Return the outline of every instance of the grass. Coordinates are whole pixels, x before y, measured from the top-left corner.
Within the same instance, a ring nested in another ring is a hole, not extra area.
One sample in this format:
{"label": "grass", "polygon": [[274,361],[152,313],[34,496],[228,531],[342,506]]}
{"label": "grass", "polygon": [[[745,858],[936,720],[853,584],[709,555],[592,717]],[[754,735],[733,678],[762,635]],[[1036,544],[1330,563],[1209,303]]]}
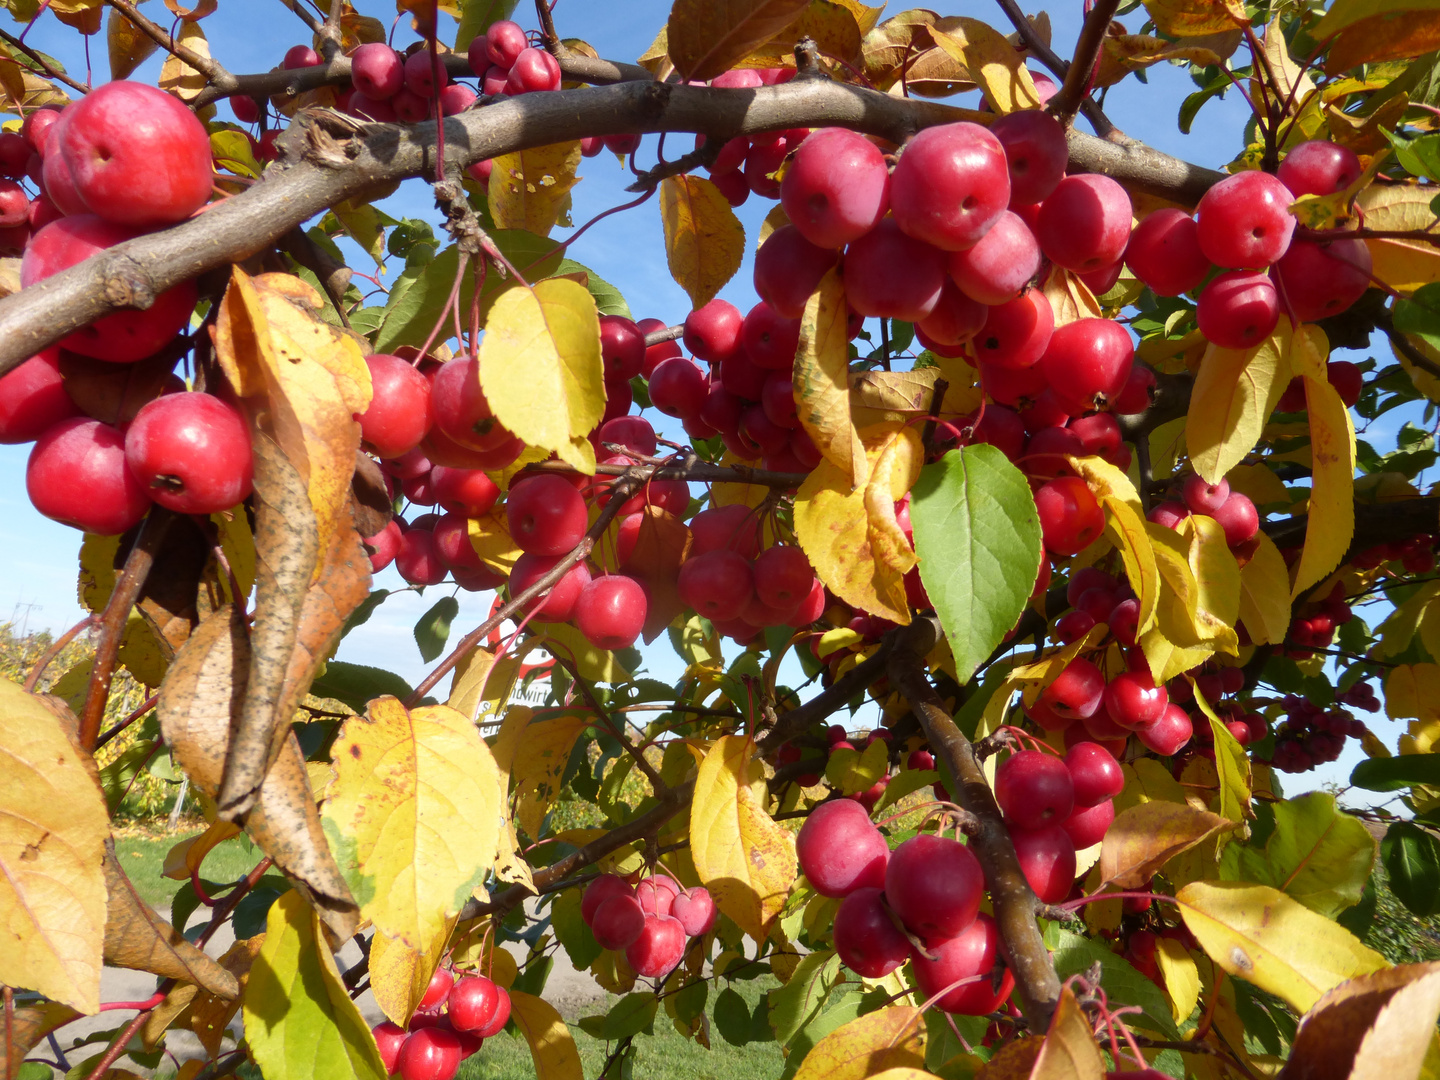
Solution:
{"label": "grass", "polygon": [[[637,1080],[732,1080],[780,1076],[785,1065],[778,1044],[774,1041],[736,1046],[726,1043],[717,1031],[711,1014],[709,1050],[678,1033],[662,1007],[654,1022],[654,1036],[640,1035],[635,1040],[636,1054],[632,1076]],[[532,1080],[536,1075],[535,1063],[523,1038],[503,1034],[487,1042],[481,1051],[463,1063],[456,1080]],[[577,1044],[585,1076],[598,1076],[611,1045],[589,1036],[573,1023],[568,1026]],[[745,1000],[752,1012],[761,995],[780,984],[769,977],[730,984]],[[619,999],[609,994],[606,999],[585,1010],[586,1016],[605,1013]],[[708,1016],[721,985],[712,984]]]}
{"label": "grass", "polygon": [[[122,867],[142,898],[164,915],[168,915],[172,899],[184,882],[162,877],[165,856],[175,844],[200,832],[197,828],[183,828],[173,833],[133,827],[117,829],[115,840],[117,853]],[[209,853],[202,867],[201,876],[206,882],[231,883],[248,873],[263,856],[259,850],[238,837],[222,844]]]}

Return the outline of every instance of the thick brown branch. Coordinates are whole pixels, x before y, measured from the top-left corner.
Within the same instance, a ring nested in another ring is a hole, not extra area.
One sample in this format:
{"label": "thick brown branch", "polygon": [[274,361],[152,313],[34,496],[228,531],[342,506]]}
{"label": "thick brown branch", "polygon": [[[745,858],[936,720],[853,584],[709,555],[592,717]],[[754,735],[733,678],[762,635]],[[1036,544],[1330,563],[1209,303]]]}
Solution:
{"label": "thick brown branch", "polygon": [[[363,124],[329,110],[306,110],[280,141],[287,158],[269,169],[263,181],[175,227],[121,245],[0,301],[0,374],[69,333],[121,308],[149,306],[154,296],[179,283],[272,246],[287,231],[347,197],[360,196],[382,183],[433,173],[436,129],[432,122],[413,125]],[[702,132],[717,140],[798,126],[844,126],[899,142],[925,126],[986,115],[933,102],[899,98],[814,77],[756,89],[722,89],[639,82],[530,95],[505,100],[445,119],[446,160],[455,169],[502,153],[584,137],[597,133]],[[1071,131],[1071,170],[1107,173],[1133,188],[1182,202],[1194,202],[1220,176],[1137,144],[1120,145]]]}
{"label": "thick brown branch", "polygon": [[[668,480],[677,479],[702,483],[742,483],[787,490],[799,487],[809,474],[776,472],[739,465],[725,466],[699,462],[652,466],[647,466],[644,471],[636,470],[641,480]],[[574,476],[579,470],[562,462],[547,461],[528,466],[526,472],[551,472]],[[596,465],[597,475],[618,476],[628,471],[626,466],[601,464]]]}
{"label": "thick brown branch", "polygon": [[821,693],[796,708],[780,715],[774,727],[760,742],[761,751],[769,751],[805,732],[807,728],[831,715],[885,674],[886,667],[894,648],[893,635],[888,635],[871,657],[858,664]]}
{"label": "thick brown branch", "polygon": [[1078,108],[1088,95],[1105,36],[1119,4],[1119,0],[1098,0],[1085,19],[1076,47],[1074,56],[1066,71],[1063,84],[1048,105],[1049,111],[1064,123],[1068,123]]}
{"label": "thick brown branch", "polygon": [[[1345,556],[1345,561],[1368,548],[1417,535],[1440,533],[1440,496],[1427,496],[1389,502],[1355,504],[1355,532]],[[1266,523],[1261,528],[1281,548],[1296,546],[1303,543],[1308,523],[1307,514]]]}
{"label": "thick brown branch", "polygon": [[1023,1009],[1032,1031],[1046,1030],[1060,994],[1060,984],[1036,922],[1037,900],[1020,868],[1015,850],[971,743],[957,727],[927,677],[924,658],[940,638],[939,627],[932,619],[920,619],[904,630],[888,665],[891,682],[904,694],[918,718],[930,744],[956,781],[955,797],[959,805],[975,817],[978,826],[969,844],[981,863],[989,890],[1004,956],[1014,976]]}

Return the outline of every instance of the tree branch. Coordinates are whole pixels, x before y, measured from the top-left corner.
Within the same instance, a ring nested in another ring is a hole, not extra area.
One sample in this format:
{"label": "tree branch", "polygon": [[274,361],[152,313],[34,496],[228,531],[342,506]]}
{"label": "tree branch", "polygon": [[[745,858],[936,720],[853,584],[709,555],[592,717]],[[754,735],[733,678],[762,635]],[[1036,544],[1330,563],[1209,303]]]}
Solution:
{"label": "tree branch", "polygon": [[[1355,504],[1355,531],[1342,563],[1367,548],[1421,534],[1434,534],[1440,530],[1440,495],[1415,498],[1388,502]],[[1280,547],[1291,547],[1303,543],[1308,523],[1308,514],[1265,523],[1261,529]]]}
{"label": "tree branch", "polygon": [[1098,0],[1085,19],[1076,47],[1074,57],[1067,69],[1062,86],[1048,104],[1048,109],[1063,123],[1069,124],[1077,109],[1088,96],[1105,37],[1120,0]]}
{"label": "tree branch", "polygon": [[[635,466],[612,465],[601,463],[596,466],[596,475],[621,476],[634,468],[642,481],[655,480],[683,480],[704,483],[741,483],[787,490],[795,488],[804,482],[809,474],[777,472],[740,465],[718,465],[698,462]],[[545,461],[526,466],[525,473],[556,473],[564,475],[577,475],[579,470],[563,462]]]}
{"label": "tree branch", "polygon": [[935,620],[919,619],[903,630],[888,666],[891,682],[906,696],[933,749],[945,763],[957,785],[953,793],[960,806],[974,816],[978,824],[970,845],[981,862],[990,894],[1005,958],[1012,972],[1031,1031],[1046,1031],[1062,990],[1036,922],[1037,900],[1022,872],[1013,845],[973,747],[948,714],[927,677],[924,659],[942,635]]}
{"label": "tree branch", "polygon": [[17,38],[6,32],[0,30],[0,39],[29,58],[47,77],[63,83],[81,94],[90,93],[90,87],[73,79],[45,60],[45,58]]}
{"label": "tree branch", "polygon": [[[1038,34],[1034,26],[1021,10],[1015,0],[998,0],[999,6],[1015,27],[1026,49],[1058,78],[1064,81],[1069,74],[1069,64],[1054,53]],[[1080,110],[1101,138],[1109,137],[1116,129],[1095,101],[1082,97],[1079,102]]]}
{"label": "tree branch", "polygon": [[219,88],[232,90],[237,80],[225,67],[212,57],[203,56],[181,43],[139,11],[137,6],[129,0],[104,0],[110,6],[123,15],[138,29],[163,49],[179,59],[188,66],[204,75],[208,82]]}
{"label": "tree branch", "polygon": [[775,725],[759,744],[762,751],[769,751],[804,733],[807,728],[832,714],[881,677],[895,648],[894,637],[895,632],[888,634],[874,654],[854,667],[815,697],[795,708],[780,715]]}
{"label": "tree branch", "polygon": [[[159,293],[204,272],[266,250],[290,229],[337,203],[383,184],[433,172],[436,124],[365,124],[329,110],[304,110],[279,142],[286,159],[270,167],[261,183],[211,206],[197,218],[118,246],[0,301],[0,375],[69,333],[121,308],[147,308]],[[924,100],[899,98],[815,77],[758,89],[719,89],[639,81],[512,98],[444,119],[448,164],[456,169],[502,153],[584,137],[596,133],[699,132],[718,139],[801,126],[844,126],[899,142],[927,125],[987,118],[984,114]],[[1103,172],[1131,186],[1180,202],[1193,202],[1221,176],[1136,143],[1123,146],[1071,130],[1071,171]],[[350,62],[338,57],[328,68]]]}

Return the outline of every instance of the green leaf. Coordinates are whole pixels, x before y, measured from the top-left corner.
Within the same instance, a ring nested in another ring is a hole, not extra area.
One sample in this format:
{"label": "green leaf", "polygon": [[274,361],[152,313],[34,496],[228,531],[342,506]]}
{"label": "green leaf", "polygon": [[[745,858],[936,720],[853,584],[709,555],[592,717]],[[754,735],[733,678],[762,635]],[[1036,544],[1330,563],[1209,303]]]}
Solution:
{"label": "green leaf", "polygon": [[677,1018],[688,1024],[698,1017],[704,1010],[708,999],[709,984],[704,978],[697,978],[682,987],[675,995],[674,1001]]}
{"label": "green leaf", "polygon": [[602,314],[617,315],[633,319],[631,310],[618,288],[588,267],[572,259],[564,258],[554,273],[560,275],[581,272],[587,275],[587,288],[594,299],[598,310]]}
{"label": "green leaf", "polygon": [[1239,878],[1275,887],[1321,915],[1334,919],[1341,911],[1360,902],[1374,862],[1377,844],[1359,820],[1340,811],[1332,794],[1315,792],[1272,805],[1276,823],[1262,850],[1247,846],[1237,847]]}
{"label": "green leaf", "polygon": [[381,603],[390,595],[390,590],[382,589],[376,589],[369,594],[366,599],[359,604],[350,616],[341,632],[342,638],[357,627],[367,622]]}
{"label": "green leaf", "polygon": [[412,688],[398,675],[381,669],[332,660],[312,684],[311,692],[315,697],[336,699],[359,713],[363,713],[368,702],[378,696],[389,695],[404,699],[410,695]]}
{"label": "green leaf", "polygon": [[459,610],[458,600],[453,596],[448,596],[441,599],[420,617],[415,626],[413,633],[423,660],[428,663],[436,659],[442,652],[449,636],[451,625]]}
{"label": "green leaf", "polygon": [[555,902],[551,910],[552,925],[557,939],[564,948],[572,963],[579,970],[587,969],[603,950],[584,921],[581,912],[582,891],[578,888],[565,890]]}
{"label": "green leaf", "polygon": [[1047,945],[1054,939],[1053,958],[1056,973],[1062,980],[1085,971],[1098,961],[1102,969],[1102,984],[1113,1007],[1120,1004],[1138,1006],[1144,1014],[1146,1025],[1172,1038],[1178,1037],[1167,996],[1153,982],[1118,955],[1112,952],[1102,943],[1091,940],[1053,924],[1046,934]]}
{"label": "green leaf", "polygon": [[750,1040],[751,1030],[751,1016],[750,1011],[743,997],[732,988],[726,988],[716,998],[713,1013],[716,1028],[727,1042],[736,1046],[743,1046]]}
{"label": "green leaf", "polygon": [[369,1028],[345,989],[328,945],[320,934],[316,912],[298,891],[290,890],[270,908],[264,944],[254,962],[243,996],[243,1020],[249,1051],[267,1080],[386,1080],[386,1071]]}
{"label": "green leaf", "polygon": [[769,992],[771,1025],[779,1042],[787,1044],[818,1015],[825,1005],[833,988],[840,979],[840,960],[833,951],[823,950],[810,953],[801,959],[787,984]]}
{"label": "green leaf", "polygon": [[1440,348],[1440,283],[1431,283],[1421,287],[1409,298],[1398,299],[1395,304],[1393,318],[1395,328],[1405,333],[1415,334],[1433,347]]}
{"label": "green leaf", "polygon": [[1404,755],[1390,758],[1375,758],[1364,761],[1357,765],[1350,777],[1351,785],[1367,790],[1384,792],[1404,789],[1414,785],[1440,786],[1440,753]]}
{"label": "green leaf", "polygon": [[492,23],[509,18],[517,6],[518,0],[462,0],[462,8],[455,43],[455,52],[464,53],[475,36],[483,33]]}
{"label": "green leaf", "polygon": [[[439,320],[453,289],[459,264],[458,247],[451,245],[422,266],[410,268],[397,277],[386,304],[386,316],[376,334],[375,349],[381,352],[392,352],[401,345],[422,346]],[[496,230],[490,234],[497,246],[531,282],[551,275],[560,262],[559,243],[521,230]],[[486,274],[481,292],[482,321],[499,294],[513,285],[513,280],[492,271]],[[459,301],[467,313],[475,282],[473,261],[466,269],[460,288]]]}
{"label": "green leaf", "polygon": [[290,882],[281,874],[266,874],[236,905],[232,925],[236,938],[242,940],[257,935],[265,930],[269,911],[277,899],[292,888]]}
{"label": "green leaf", "polygon": [[938,462],[924,467],[912,492],[911,513],[922,581],[944,628],[954,656],[958,680],[964,684],[1013,627],[1025,607],[1037,577],[1041,547],[1041,532],[1033,497],[1024,475],[995,446],[981,444],[950,451]]}
{"label": "green leaf", "polygon": [[1416,916],[1427,917],[1440,913],[1440,846],[1432,834],[1411,822],[1399,822],[1390,826],[1380,846],[1381,855],[1390,879],[1391,890]]}
{"label": "green leaf", "polygon": [[626,995],[604,1015],[582,1018],[579,1022],[580,1027],[595,1038],[611,1041],[643,1033],[653,1033],[653,1022],[657,1013],[658,1000],[654,992],[637,992]]}

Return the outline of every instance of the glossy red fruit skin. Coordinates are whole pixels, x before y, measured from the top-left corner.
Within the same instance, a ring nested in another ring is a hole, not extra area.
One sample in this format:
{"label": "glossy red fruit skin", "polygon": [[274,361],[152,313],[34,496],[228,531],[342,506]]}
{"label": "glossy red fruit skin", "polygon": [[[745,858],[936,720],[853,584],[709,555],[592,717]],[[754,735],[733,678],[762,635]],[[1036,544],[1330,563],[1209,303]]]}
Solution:
{"label": "glossy red fruit skin", "polygon": [[162,396],[143,405],[125,432],[126,463],[157,503],[179,513],[205,515],[232,508],[251,492],[252,456],[248,425],[235,408],[208,393],[184,392]]}
{"label": "glossy red fruit skin", "polygon": [[456,513],[445,513],[434,526],[433,531],[435,552],[445,566],[452,571],[458,570],[476,573],[487,570],[469,539],[468,518]]}
{"label": "glossy red fruit skin", "polygon": [[1232,492],[1228,500],[1212,515],[1224,530],[1228,546],[1234,548],[1249,541],[1259,531],[1259,515],[1252,501],[1241,492]]}
{"label": "glossy red fruit skin", "polygon": [[1077,554],[1095,540],[1104,530],[1104,514],[1085,482],[1076,477],[1061,476],[1047,482],[1034,494],[1046,549],[1055,555],[1066,556]]}
{"label": "glossy red fruit skin", "polygon": [[1119,795],[1124,786],[1124,774],[1118,762],[1104,747],[1095,742],[1078,743],[1067,751],[1064,761],[1072,779],[1075,806],[1084,809]]}
{"label": "glossy red fruit skin", "polygon": [[863,235],[880,221],[889,206],[890,177],[880,148],[860,134],[841,128],[825,128],[815,131],[796,149],[781,185],[780,200],[789,219],[807,240],[819,247],[838,249]]}
{"label": "glossy red fruit skin", "polygon": [[1357,180],[1363,170],[1357,155],[1348,148],[1323,140],[1313,140],[1295,146],[1289,151],[1274,175],[1296,198],[1306,194],[1327,195],[1344,189]]}
{"label": "glossy red fruit skin", "polygon": [[1229,498],[1230,486],[1223,476],[1217,484],[1210,484],[1197,474],[1191,474],[1186,480],[1182,490],[1182,496],[1191,513],[1211,515]]}
{"label": "glossy red fruit skin", "polygon": [[323,61],[317,52],[308,45],[298,44],[289,48],[282,59],[282,68],[286,70],[292,70],[304,67],[319,66]]}
{"label": "glossy red fruit skin", "polygon": [[816,621],[823,615],[826,604],[826,595],[824,585],[817,579],[813,585],[811,592],[807,598],[801,602],[788,621],[788,625],[796,629],[808,626]]}
{"label": "glossy red fruit skin", "polygon": [[452,973],[444,968],[437,967],[433,973],[417,1009],[430,1009],[436,1007],[445,1000],[455,983]]}
{"label": "glossy red fruit skin", "polygon": [[1092,806],[1077,808],[1061,826],[1078,852],[1101,842],[1105,834],[1116,815],[1112,799],[1106,799]]}
{"label": "glossy red fruit skin", "polygon": [[1137,361],[1133,363],[1125,386],[1111,404],[1112,411],[1119,415],[1134,415],[1142,412],[1152,404],[1152,395],[1157,382],[1154,373],[1147,365]]}
{"label": "glossy red fruit skin", "polygon": [[433,424],[430,381],[412,365],[399,357],[387,354],[372,354],[365,358],[371,376],[372,388],[371,403],[359,419],[363,441],[382,459],[399,457],[418,445]]}
{"label": "glossy red fruit skin", "polygon": [[750,566],[743,558],[731,551],[717,550],[688,558],[681,567],[677,582],[677,588],[682,601],[707,618],[727,621],[738,617],[753,593],[753,580]]}
{"label": "glossy red fruit skin", "polygon": [[[985,323],[973,339],[972,348],[979,361],[992,367],[1011,369],[1030,368],[1040,361],[1055,331],[1053,309],[1040,289],[1030,289],[1015,299],[989,309]],[[1036,371],[1036,395],[1047,385],[1045,376]],[[1016,402],[1007,395],[996,399],[1012,405]]]}
{"label": "glossy red fruit skin", "polygon": [[[461,355],[439,367],[431,378],[431,401],[435,428],[430,435],[438,433],[466,449],[484,452],[495,451],[514,438],[495,418],[481,387],[478,362],[472,357]],[[478,467],[455,462],[464,467]]]}
{"label": "glossy red fruit skin", "polygon": [[147,492],[125,464],[124,436],[115,428],[94,420],[78,417],[60,421],[41,434],[29,456],[26,473],[26,488],[33,506],[46,517],[100,535],[120,535],[140,520],[152,504]]}
{"label": "glossy red fruit skin", "polygon": [[1280,302],[1273,283],[1268,274],[1235,269],[1219,274],[1201,291],[1197,306],[1197,323],[1201,331],[1211,342],[1224,348],[1247,349],[1265,339],[1276,327],[1280,314]]}
{"label": "glossy red fruit skin", "polygon": [[673,901],[678,892],[673,887],[673,881],[664,876],[652,876],[639,882],[636,887],[636,898],[643,912],[648,915],[670,915]]}
{"label": "glossy red fruit skin", "polygon": [[590,924],[598,907],[606,900],[615,895],[634,896],[634,888],[623,878],[614,874],[603,874],[590,883],[582,896],[581,907],[581,915],[586,924]]}
{"label": "glossy red fruit skin", "polygon": [[643,628],[647,611],[647,601],[644,591],[636,581],[620,575],[605,575],[594,579],[581,590],[573,612],[574,624],[597,649],[613,650],[627,648],[634,644]]}
{"label": "glossy red fruit skin", "polygon": [[1134,356],[1134,346],[1129,333],[1114,320],[1086,318],[1065,325],[1056,329],[1039,363],[1061,405],[1072,415],[1078,415],[1092,408],[1105,408],[1124,388]]}
{"label": "glossy red fruit skin", "polygon": [[1022,871],[1037,897],[1044,903],[1060,903],[1068,895],[1075,879],[1076,864],[1074,843],[1062,826],[1057,825],[1038,830],[1011,829],[1011,836]]}
{"label": "glossy red fruit skin", "polygon": [[462,1043],[457,1034],[442,1027],[436,1026],[412,1031],[402,1045],[397,1063],[397,1073],[404,1080],[452,1080],[463,1057]]}
{"label": "glossy red fruit skin", "polygon": [[1068,160],[1068,148],[1063,126],[1056,119],[1041,109],[1015,111],[999,118],[988,129],[1001,143],[1005,151],[1011,184],[1010,206],[1038,204],[1051,194],[1064,176]]}
{"label": "glossy red fruit skin", "polygon": [[717,298],[690,312],[684,323],[683,343],[695,357],[712,364],[724,363],[740,346],[744,315],[728,301]]}
{"label": "glossy red fruit skin", "polygon": [[1009,995],[1014,986],[1013,975],[1006,969],[998,990],[993,989],[990,975],[999,955],[999,935],[993,919],[982,912],[965,931],[953,938],[926,943],[927,949],[936,959],[929,959],[912,948],[911,959],[917,984],[926,999],[932,998],[958,980],[977,976],[981,977],[950,990],[935,1002],[935,1006],[945,1012],[962,1015],[984,1015],[994,1011]]}
{"label": "glossy red fruit skin", "polygon": [[388,1020],[376,1025],[372,1030],[382,1061],[388,1075],[395,1075],[398,1069],[398,1059],[402,1045],[408,1036],[408,1031]]}
{"label": "glossy red fruit skin", "polygon": [[691,938],[700,937],[707,933],[713,928],[718,913],[712,895],[705,887],[695,887],[676,896],[671,905],[670,914],[680,922],[686,934]]}
{"label": "glossy red fruit skin", "polygon": [[890,197],[893,218],[901,230],[911,237],[946,251],[963,250],[974,245],[987,232],[1010,202],[1010,174],[1004,146],[988,129],[967,121],[925,128],[906,144],[892,175]]}
{"label": "glossy red fruit skin", "polygon": [[369,556],[372,573],[378,573],[393,562],[400,548],[402,534],[398,522],[393,518],[378,534],[364,539],[364,543],[375,551]]}
{"label": "glossy red fruit skin", "polygon": [[[63,349],[111,362],[131,362],[152,355],[169,342],[188,322],[197,298],[194,282],[185,282],[161,293],[147,311],[117,311],[63,338],[59,344]],[[110,247],[143,234],[143,230],[110,222],[90,214],[53,221],[33,236],[22,260],[21,285],[28,287]]]}
{"label": "glossy red fruit skin", "polygon": [[[1346,361],[1330,361],[1327,365],[1327,380],[1334,387],[1347,408],[1352,408],[1357,404],[1364,387],[1364,374],[1356,364]],[[1301,390],[1303,394],[1303,380]]]}
{"label": "glossy red fruit skin", "polygon": [[682,357],[675,357],[663,361],[656,366],[651,375],[649,383],[650,398],[654,407],[667,415],[683,419],[698,414],[705,401],[708,389],[704,375],[694,363]]}
{"label": "glossy red fruit skin", "polygon": [[1206,257],[1217,266],[1235,269],[1261,269],[1277,261],[1288,247],[1295,228],[1295,219],[1288,209],[1295,196],[1272,174],[1251,170],[1228,176],[1210,188],[1197,206],[1197,239]]}
{"label": "glossy red fruit skin", "polygon": [[1132,232],[1126,247],[1125,261],[1133,273],[1158,296],[1177,296],[1191,291],[1202,283],[1211,266],[1199,244],[1196,224],[1191,216],[1182,210],[1171,207],[1158,210],[1146,217]]}
{"label": "glossy red fruit skin", "polygon": [[562,476],[540,475],[523,480],[511,488],[506,503],[507,524],[513,538],[522,551],[536,555],[562,555],[573,549],[584,536],[588,522],[583,496]]}
{"label": "glossy red fruit skin", "polygon": [[949,253],[947,260],[947,270],[951,279],[965,295],[982,304],[991,305],[1003,304],[1017,297],[1038,274],[1042,259],[1039,246],[1029,228],[1020,217],[1007,210],[999,215],[984,236],[968,249]]}
{"label": "glossy red fruit skin", "polygon": [[756,558],[753,568],[754,585],[757,596],[770,607],[790,611],[810,595],[816,578],[808,558],[798,546],[776,545],[765,550]]}
{"label": "glossy red fruit skin", "polygon": [[1168,703],[1168,694],[1163,684],[1156,686],[1149,672],[1143,671],[1120,672],[1107,686],[1105,696],[1105,708],[1111,719],[1119,726],[1131,730],[1138,730],[1158,719]]}
{"label": "glossy red fruit skin", "polygon": [[434,466],[430,474],[431,489],[440,505],[448,512],[462,514],[467,517],[480,517],[488,513],[496,503],[500,493],[498,487],[484,471],[475,469],[460,469],[443,466]]}
{"label": "glossy red fruit skin", "polygon": [[467,976],[457,980],[448,995],[448,1014],[452,1025],[458,1030],[471,1033],[478,1032],[492,1022],[500,1002],[501,988],[489,978],[482,976]]}
{"label": "glossy red fruit skin", "polygon": [[[753,365],[765,370],[791,371],[799,342],[800,323],[798,318],[788,318],[781,315],[762,300],[746,314],[742,327],[742,339],[745,354]],[[722,379],[737,358],[733,357],[722,365]],[[761,393],[742,393],[737,390],[740,396],[752,400],[759,400]]]}
{"label": "glossy red fruit skin", "polygon": [[1037,702],[1060,716],[1071,720],[1088,718],[1098,710],[1102,701],[1106,682],[1103,672],[1092,662],[1084,657],[1076,657],[1066,667],[1042,692]]}
{"label": "glossy red fruit skin", "polygon": [[1054,191],[1041,205],[1035,235],[1045,255],[1058,265],[1077,272],[1086,272],[1109,266],[1122,257],[1130,235],[1132,208],[1128,194],[1116,181],[1100,174],[1087,173],[1068,176],[1061,180]]}
{"label": "glossy red fruit skin", "polygon": [[77,193],[90,211],[109,221],[134,227],[155,227],[185,220],[209,201],[212,187],[212,161],[208,132],[194,114],[174,96],[142,83],[120,80],[101,85],[67,108],[67,124],[61,144],[49,147],[50,154],[59,153],[73,180]]}
{"label": "glossy red fruit skin", "polygon": [[444,580],[448,573],[448,569],[435,547],[433,530],[426,528],[411,528],[403,533],[395,561],[396,567],[402,578],[412,585],[435,585]]}
{"label": "glossy red fruit skin", "polygon": [[56,423],[80,415],[81,411],[66,391],[59,369],[59,348],[51,347],[25,361],[11,371],[0,377],[0,444],[15,444],[33,441]]}
{"label": "glossy red fruit skin", "polygon": [[905,935],[895,927],[883,905],[881,890],[871,887],[855,890],[845,898],[835,915],[833,934],[836,951],[843,963],[853,971],[865,978],[881,978],[902,965],[910,955],[910,944]]}
{"label": "glossy red fruit skin", "polygon": [[622,950],[634,943],[640,936],[644,928],[647,912],[635,895],[615,895],[605,900],[595,911],[589,923],[597,942],[605,949]]}
{"label": "glossy red fruit skin", "polygon": [[952,937],[960,933],[974,921],[985,885],[983,872],[978,861],[968,847],[958,841],[929,834],[920,834],[904,842],[892,852],[885,873],[885,894],[890,907],[910,931],[928,941]]}
{"label": "glossy red fruit skin", "polygon": [[602,314],[599,318],[601,347],[606,381],[627,380],[641,373],[645,357],[644,335],[633,321],[622,316]]}
{"label": "glossy red fruit skin", "polygon": [[1007,821],[1020,828],[1035,829],[1063,822],[1070,814],[1075,804],[1074,785],[1066,765],[1060,758],[1035,750],[1023,750],[1007,758],[997,769],[994,784],[995,797]]}
{"label": "glossy red fruit skin", "polygon": [[[568,622],[581,591],[591,578],[583,562],[572,567],[539,601],[532,601],[532,605],[538,603],[533,619],[538,622]],[[525,552],[517,559],[509,580],[512,599],[554,568],[563,556],[540,556]]]}
{"label": "glossy red fruit skin", "polygon": [[1193,724],[1188,714],[1179,705],[1169,704],[1159,719],[1136,734],[1146,749],[1163,756],[1172,756],[1189,743],[1193,734]]}
{"label": "glossy red fruit skin", "polygon": [[958,346],[973,339],[985,324],[989,311],[986,305],[969,297],[950,279],[943,283],[939,299],[928,316],[916,324],[917,334],[928,348],[952,355],[959,355],[942,347]]}
{"label": "glossy red fruit skin", "polygon": [[823,803],[811,811],[797,837],[796,846],[800,867],[813,889],[821,895],[833,898],[841,898],[862,887],[884,888],[890,851],[883,836],[870,820],[868,813],[857,803],[842,799]]}
{"label": "glossy red fruit skin", "polygon": [[707,508],[695,516],[690,523],[693,537],[691,552],[692,557],[716,550],[732,550],[745,559],[754,559],[759,552],[759,518],[750,508],[740,504],[730,504],[725,506]]}
{"label": "glossy red fruit skin", "polygon": [[684,929],[678,919],[668,915],[648,915],[639,936],[625,951],[626,958],[633,970],[642,977],[659,979],[664,977],[677,966],[683,956],[686,938]]}
{"label": "glossy red fruit skin", "polygon": [[1297,317],[1303,322],[1311,322],[1343,313],[1357,301],[1371,285],[1370,275],[1373,265],[1369,249],[1363,241],[1351,239],[1337,239],[1329,242],[1294,241],[1276,265],[1274,270]]}
{"label": "glossy red fruit skin", "polygon": [[755,254],[754,281],[756,293],[780,315],[789,318],[799,318],[804,312],[805,304],[824,276],[838,262],[835,249],[819,247],[811,243],[792,225],[785,225],[771,233]]}

